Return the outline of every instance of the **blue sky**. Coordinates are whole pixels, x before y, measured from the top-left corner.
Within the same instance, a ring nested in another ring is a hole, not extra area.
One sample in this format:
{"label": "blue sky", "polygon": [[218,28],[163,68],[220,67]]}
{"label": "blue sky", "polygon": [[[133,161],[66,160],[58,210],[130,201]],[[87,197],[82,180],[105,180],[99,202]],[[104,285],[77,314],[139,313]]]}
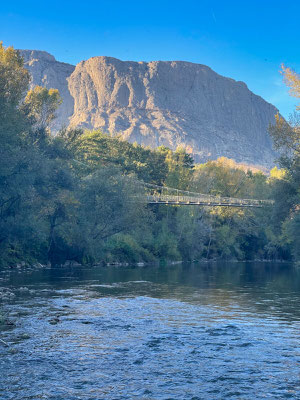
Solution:
{"label": "blue sky", "polygon": [[46,50],[55,56],[58,60],[74,64],[90,57],[100,55],[112,56],[124,60],[148,61],[153,60],[184,60],[208,65],[219,74],[244,81],[252,91],[277,106],[281,113],[286,116],[293,111],[298,99],[290,98],[279,73],[280,64],[284,63],[300,72],[300,1],[238,0],[198,0],[104,1],[47,1],[3,1],[0,10],[0,39],[7,45],[12,45],[16,48]]}

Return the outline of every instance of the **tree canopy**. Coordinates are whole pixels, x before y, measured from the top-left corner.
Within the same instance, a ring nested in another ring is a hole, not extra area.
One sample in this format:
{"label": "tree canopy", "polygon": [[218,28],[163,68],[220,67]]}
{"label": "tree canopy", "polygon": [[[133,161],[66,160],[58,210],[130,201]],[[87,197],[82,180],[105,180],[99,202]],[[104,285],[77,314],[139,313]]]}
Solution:
{"label": "tree canopy", "polygon": [[[51,136],[51,122],[61,101],[58,91],[37,86],[29,90],[30,77],[18,52],[11,47],[5,48],[1,42],[0,47],[0,265],[15,265],[21,262],[30,263],[40,262],[54,265],[75,262],[90,264],[106,262],[132,261],[225,259],[230,260],[272,259],[299,260],[299,159],[299,125],[287,122],[278,117],[276,126],[270,129],[275,144],[283,153],[279,168],[273,169],[269,177],[261,171],[252,171],[224,157],[197,165],[186,148],[180,147],[174,151],[163,146],[154,150],[96,130],[65,129]],[[147,205],[143,199],[141,186],[138,181],[223,196],[251,198],[276,198],[274,209],[199,208],[157,205]]]}

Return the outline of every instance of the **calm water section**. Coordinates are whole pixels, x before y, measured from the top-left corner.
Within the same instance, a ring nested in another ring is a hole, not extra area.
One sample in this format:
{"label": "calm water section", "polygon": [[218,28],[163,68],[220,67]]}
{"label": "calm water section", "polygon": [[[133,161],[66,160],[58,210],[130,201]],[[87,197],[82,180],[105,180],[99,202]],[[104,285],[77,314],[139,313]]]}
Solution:
{"label": "calm water section", "polygon": [[9,347],[0,342],[0,398],[6,400],[49,399],[53,400],[168,399],[252,399],[300,399],[300,270],[291,265],[264,263],[225,263],[144,267],[124,267],[64,268],[18,271],[12,270],[0,271],[1,309],[15,325],[1,326],[0,337]]}

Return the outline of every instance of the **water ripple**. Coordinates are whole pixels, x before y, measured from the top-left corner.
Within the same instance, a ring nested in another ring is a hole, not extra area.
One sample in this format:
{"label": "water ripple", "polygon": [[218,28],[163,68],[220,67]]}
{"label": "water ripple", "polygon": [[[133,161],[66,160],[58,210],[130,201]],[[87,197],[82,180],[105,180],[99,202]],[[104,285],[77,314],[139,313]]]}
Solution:
{"label": "water ripple", "polygon": [[[273,292],[269,291],[270,281],[261,289],[260,282],[251,287],[237,284],[226,291],[226,285],[204,285],[203,280],[208,280],[211,271],[206,271],[198,285],[192,285],[188,276],[180,276],[174,281],[172,277],[180,270],[173,268],[162,272],[165,277],[160,281],[156,281],[157,271],[144,269],[138,273],[133,269],[123,270],[118,273],[113,269],[98,269],[99,278],[97,282],[95,270],[91,272],[92,276],[64,280],[63,271],[58,271],[59,279],[41,278],[17,284],[13,275],[5,288],[15,294],[10,302],[4,301],[3,306],[9,319],[15,319],[15,324],[9,329],[0,329],[1,337],[10,347],[0,346],[0,398],[7,400],[46,399],[57,400],[111,400],[136,399],[140,400],[181,399],[268,399],[299,398],[299,364],[300,358],[298,304],[296,298],[300,299],[299,292],[285,288],[284,295],[273,288]],[[187,275],[192,272],[188,269],[184,271]],[[220,279],[217,273],[213,279]]]}

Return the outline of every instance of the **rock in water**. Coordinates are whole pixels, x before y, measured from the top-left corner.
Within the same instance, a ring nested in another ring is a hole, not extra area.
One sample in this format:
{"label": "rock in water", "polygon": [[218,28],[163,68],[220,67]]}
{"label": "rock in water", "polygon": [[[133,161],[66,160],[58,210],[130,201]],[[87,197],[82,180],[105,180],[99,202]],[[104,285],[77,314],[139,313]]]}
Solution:
{"label": "rock in water", "polygon": [[273,123],[278,109],[250,91],[245,84],[219,75],[206,66],[187,62],[177,61],[130,62],[108,57],[95,57],[81,62],[75,67],[55,61],[54,57],[44,52],[27,52],[26,64],[33,76],[33,83],[42,84],[59,89],[64,100],[59,112],[55,127],[66,125],[89,128],[100,128],[105,132],[122,135],[125,139],[154,147],[164,145],[174,149],[181,145],[194,155],[196,161],[204,161],[222,156],[228,157],[247,164],[271,167],[274,157],[271,141],[267,131],[269,123]]}

